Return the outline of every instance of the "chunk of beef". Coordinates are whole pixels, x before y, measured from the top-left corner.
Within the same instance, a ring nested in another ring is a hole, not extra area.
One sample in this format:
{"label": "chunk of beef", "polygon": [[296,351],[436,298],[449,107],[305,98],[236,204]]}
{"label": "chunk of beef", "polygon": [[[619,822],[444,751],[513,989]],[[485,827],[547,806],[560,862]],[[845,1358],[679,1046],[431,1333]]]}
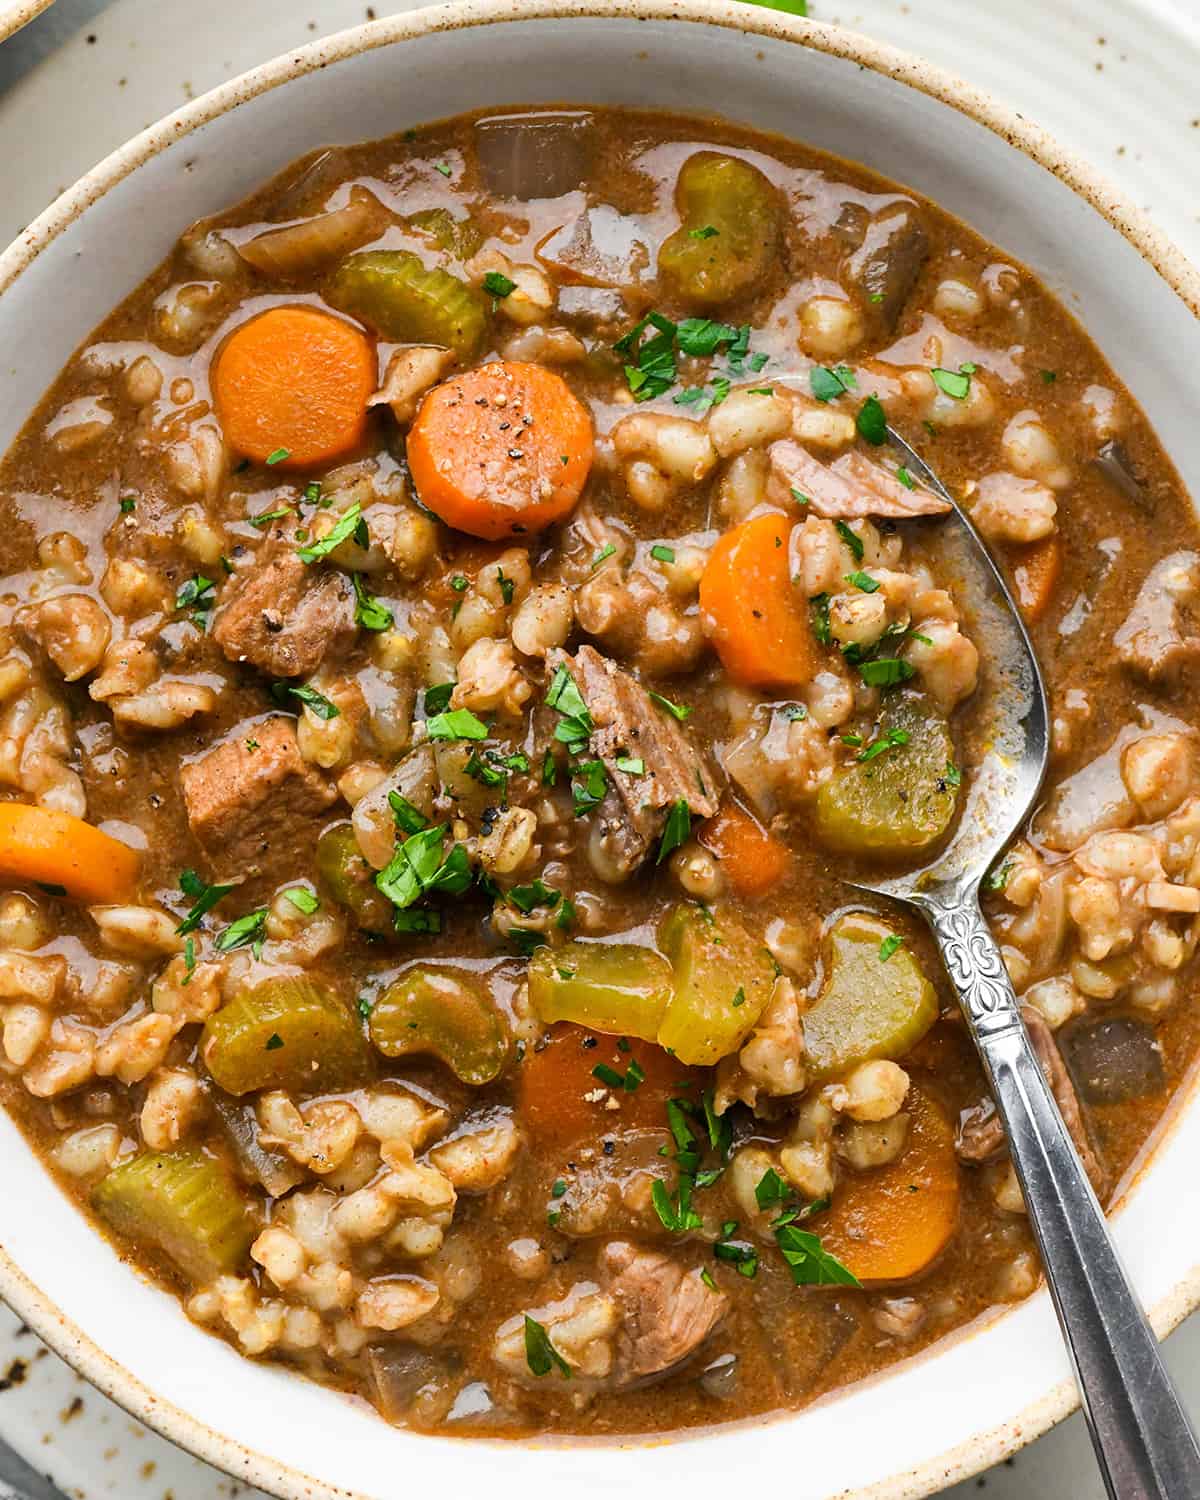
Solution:
{"label": "chunk of beef", "polygon": [[829,519],[896,518],[944,514],[952,507],[928,490],[906,488],[889,472],[855,450],[827,465],[818,461],[802,445],[791,439],[781,439],[770,446],[771,485],[789,505],[793,503],[793,490],[807,497],[806,513]]}
{"label": "chunk of beef", "polygon": [[[573,659],[560,650],[548,661],[552,670],[565,665],[578,685],[595,725],[586,756],[602,759],[607,773],[608,790],[595,812],[595,832],[603,857],[598,868],[615,880],[625,879],[637,869],[660,839],[672,804],[684,800],[694,816],[706,818],[716,813],[719,799],[716,772],[679,723],[654,705],[646,690],[629,674],[588,645],[582,645]],[[617,769],[616,760],[627,756],[644,761],[644,775],[635,775]]]}
{"label": "chunk of beef", "polygon": [[619,1241],[610,1243],[602,1253],[601,1262],[613,1278],[608,1289],[623,1313],[616,1346],[616,1376],[622,1385],[654,1378],[671,1370],[695,1353],[725,1317],[730,1302],[725,1293],[706,1286],[696,1269],[687,1269],[664,1254]]}
{"label": "chunk of beef", "polygon": [[843,262],[840,278],[845,286],[860,295],[864,312],[875,320],[880,330],[890,333],[895,327],[920,274],[929,249],[929,240],[921,212],[914,204],[901,201],[889,205],[865,224],[860,242]]}
{"label": "chunk of beef", "polygon": [[306,566],[289,543],[269,541],[235,574],[214,617],[212,636],[230,661],[247,662],[271,677],[292,677],[311,674],[331,651],[345,644],[356,632],[353,587],[344,573],[317,565]]}
{"label": "chunk of beef", "polygon": [[[1041,1015],[1030,1006],[1021,1006],[1021,1012],[1032,1046],[1087,1173],[1098,1193],[1104,1189],[1106,1175],[1092,1145],[1077,1094],[1053,1033]],[[963,1113],[957,1130],[956,1149],[960,1160],[975,1163],[988,1162],[998,1157],[1005,1143],[1003,1126],[990,1100]]]}
{"label": "chunk of beef", "polygon": [[219,873],[242,876],[255,873],[268,851],[298,842],[298,823],[326,810],[336,798],[336,790],[301,758],[292,719],[272,716],[242,722],[213,748],[181,768],[180,779],[190,826]]}
{"label": "chunk of beef", "polygon": [[992,1100],[988,1098],[962,1111],[956,1131],[956,1154],[961,1161],[972,1164],[981,1164],[991,1162],[999,1158],[1005,1148],[1006,1140],[1001,1122]]}
{"label": "chunk of beef", "polygon": [[1129,614],[1113,638],[1119,658],[1128,668],[1150,681],[1173,678],[1183,664],[1200,655],[1200,620],[1197,616],[1197,607],[1200,603],[1200,554],[1181,550],[1161,559],[1146,577]]}

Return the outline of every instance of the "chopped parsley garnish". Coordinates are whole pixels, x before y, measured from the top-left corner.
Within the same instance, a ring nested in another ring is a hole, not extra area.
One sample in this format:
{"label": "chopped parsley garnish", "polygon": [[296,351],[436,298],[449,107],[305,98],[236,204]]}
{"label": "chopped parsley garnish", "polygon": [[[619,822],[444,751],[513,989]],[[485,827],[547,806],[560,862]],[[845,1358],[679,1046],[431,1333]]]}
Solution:
{"label": "chopped parsley garnish", "polygon": [[832,642],[829,614],[830,596],[823,592],[810,598],[810,627],[815,638],[823,645],[829,646]]}
{"label": "chopped parsley garnish", "polygon": [[609,542],[596,554],[591,563],[591,570],[594,571],[611,556],[615,554],[617,549],[613,543]]}
{"label": "chopped parsley garnish", "polygon": [[564,1379],[571,1379],[571,1368],[554,1346],[545,1327],[526,1313],[524,1319],[524,1341],[527,1366],[533,1375],[540,1378],[549,1374],[553,1368],[557,1368]]}
{"label": "chopped parsley garnish", "polygon": [[340,711],[336,705],[315,689],[305,683],[300,685],[285,685],[282,696],[294,696],[307,706],[316,717],[324,721],[339,717]]}
{"label": "chopped parsley garnish", "polygon": [[[747,370],[759,371],[767,361],[766,353],[749,353],[750,325],[735,326],[704,318],[688,318],[676,324],[659,312],[651,312],[613,346],[616,352],[631,359],[624,367],[629,388],[639,402],[665,394],[678,378],[675,350],[694,358],[710,358],[723,349],[728,372],[712,376],[711,388],[689,387],[675,397],[676,403],[694,408],[698,415],[724,400],[730,389],[729,375],[740,376]],[[651,327],[656,331],[648,338],[643,337]]]}
{"label": "chopped parsley garnish", "polygon": [[962,773],[960,768],[952,761],[948,761],[943,774],[943,778],[948,786],[952,788],[957,788],[961,785],[962,779]]}
{"label": "chopped parsley garnish", "polygon": [[1040,371],[1040,377],[1043,383],[1048,385],[1054,383],[1057,379],[1057,372],[1049,369],[1044,369]]}
{"label": "chopped parsley garnish", "polygon": [[575,920],[576,910],[574,903],[567,899],[563,899],[555,921],[555,926],[560,930],[569,930]]}
{"label": "chopped parsley garnish", "polygon": [[700,417],[713,407],[720,404],[728,397],[732,385],[727,377],[718,375],[713,378],[711,389],[704,387],[687,387],[673,397],[674,404],[690,407],[696,417]]}
{"label": "chopped parsley garnish", "polygon": [[815,366],[809,371],[810,387],[815,398],[822,402],[828,402],[838,398],[856,387],[857,381],[853,371],[847,366],[843,364],[833,368]]}
{"label": "chopped parsley garnish", "polygon": [[467,774],[484,785],[493,787],[507,784],[507,774],[503,769],[489,764],[479,756],[478,752],[473,752],[463,768]]}
{"label": "chopped parsley garnish", "polygon": [[[376,886],[400,911],[397,915],[397,930],[435,930],[408,923],[401,925],[400,914],[423,896],[440,891],[459,895],[471,885],[472,876],[465,848],[456,843],[445,856],[443,846],[449,825],[441,824],[415,832],[398,845],[389,862],[375,877]],[[436,913],[421,913],[421,917],[436,916]]]}
{"label": "chopped parsley garnish", "polygon": [[228,952],[241,947],[254,945],[256,957],[260,955],[267,913],[267,907],[261,907],[252,911],[237,919],[223,930],[216,939],[215,946],[220,952]]}
{"label": "chopped parsley garnish", "polygon": [[434,164],[435,170],[445,177],[450,178],[452,174],[452,169],[446,162],[438,162]]}
{"label": "chopped parsley garnish", "polygon": [[840,737],[842,743],[854,747],[860,747],[863,743],[862,736],[856,733],[843,733]]}
{"label": "chopped parsley garnish", "polygon": [[421,832],[429,826],[428,820],[414,804],[396,790],[388,792],[388,802],[398,828],[407,834]]}
{"label": "chopped parsley garnish", "polygon": [[628,775],[639,776],[645,775],[645,761],[642,757],[619,756],[615,760],[616,769]]}
{"label": "chopped parsley garnish", "polygon": [[627,1072],[623,1075],[607,1064],[599,1063],[591,1071],[591,1075],[611,1089],[627,1092],[634,1092],[645,1079],[645,1073],[636,1060],[631,1060]]}
{"label": "chopped parsley garnish", "polygon": [[604,762],[598,758],[571,764],[570,768],[575,817],[582,817],[602,802],[608,790],[608,777]]}
{"label": "chopped parsley garnish", "polygon": [[845,576],[845,581],[864,593],[871,594],[878,591],[880,587],[879,582],[869,574],[863,571],[859,570]]}
{"label": "chopped parsley garnish", "polygon": [[[652,399],[665,393],[675,382],[677,375],[674,348],[677,325],[663,315],[652,311],[614,345],[615,352],[630,357],[631,361],[624,366],[628,387],[638,402]],[[649,338],[642,337],[650,327],[656,332]]]}
{"label": "chopped parsley garnish", "polygon": [[559,1199],[565,1195],[567,1191],[567,1185],[564,1179],[560,1178],[553,1183],[551,1190],[551,1197],[555,1199]]}
{"label": "chopped parsley garnish", "polygon": [[692,711],[690,706],[678,704],[652,690],[648,690],[648,696],[655,704],[673,717],[679,722],[684,722],[690,715]]}
{"label": "chopped parsley garnish", "polygon": [[503,602],[505,606],[509,606],[513,603],[515,588],[515,581],[504,574],[502,568],[497,567],[497,579]]}
{"label": "chopped parsley garnish", "polygon": [[793,499],[801,506],[806,506],[810,504],[810,498],[793,486],[789,488]]}
{"label": "chopped parsley garnish", "polygon": [[875,446],[880,446],[886,441],[887,435],[886,415],[878,397],[871,395],[865,401],[857,414],[856,423],[857,431],[868,442]]}
{"label": "chopped parsley garnish", "polygon": [[318,910],[320,903],[316,895],[305,887],[295,887],[287,890],[283,893],[285,898],[298,910],[305,915],[311,915]]}
{"label": "chopped parsley garnish", "polygon": [[1007,861],[996,870],[990,873],[983,882],[984,889],[990,892],[998,893],[1005,890],[1013,866],[1011,861]]}
{"label": "chopped parsley garnish", "polygon": [[184,950],[185,976],[182,983],[186,987],[191,981],[196,966],[195,939],[189,936],[185,941]]}
{"label": "chopped parsley garnish", "polygon": [[864,544],[862,538],[844,521],[838,519],[835,523],[835,528],[842,540],[850,550],[856,561],[861,562],[864,556]]}
{"label": "chopped parsley garnish", "polygon": [[699,240],[704,240],[718,235],[720,231],[711,225],[707,225],[702,227],[689,230],[689,237]]}
{"label": "chopped parsley garnish", "polygon": [[453,576],[450,580],[450,587],[456,592],[465,592],[470,586],[469,580],[464,576],[460,574]]}
{"label": "chopped parsley garnish", "polygon": [[455,682],[448,682],[425,688],[423,695],[423,709],[427,718],[442,712],[448,707],[455,686]]}
{"label": "chopped parsley garnish", "polygon": [[306,485],[302,502],[314,506],[322,503],[322,484],[318,481],[313,481]]}
{"label": "chopped parsley garnish", "polygon": [[362,511],[361,502],[355,501],[343,512],[328,535],[310,545],[297,549],[297,554],[302,562],[308,565],[328,555],[344,542],[353,536],[358,541],[357,533],[362,521]]}
{"label": "chopped parsley garnish", "polygon": [[668,564],[674,563],[676,555],[674,549],[663,544],[656,544],[651,547],[650,554],[654,560]]}
{"label": "chopped parsley garnish", "polygon": [[215,604],[215,582],[201,575],[195,575],[179,588],[175,601],[175,609],[181,610],[193,607],[192,621],[200,628],[204,630],[207,620],[207,614]]}
{"label": "chopped parsley garnish", "polygon": [[723,1262],[733,1265],[738,1274],[748,1279],[753,1279],[757,1273],[759,1262],[759,1251],[748,1241],[734,1240],[726,1238],[715,1242],[713,1248],[714,1257]]}
{"label": "chopped parsley garnish", "polygon": [[537,907],[555,908],[561,898],[561,893],[556,889],[547,885],[538,877],[531,884],[514,887],[507,892],[509,901],[525,914],[529,914]]}
{"label": "chopped parsley garnish", "polygon": [[678,325],[677,338],[680,351],[692,357],[710,357],[715,354],[721,344],[733,345],[739,338],[739,329],[734,326],[709,319],[692,317],[685,319]]}
{"label": "chopped parsley garnish", "polygon": [[651,1191],[652,1202],[659,1220],[669,1232],[681,1233],[702,1227],[701,1216],[690,1206],[694,1184],[690,1176],[681,1172],[675,1196],[669,1193],[664,1182],[660,1178],[654,1181]]}
{"label": "chopped parsley garnish", "polygon": [[879,961],[886,963],[897,952],[904,942],[903,936],[891,932],[882,940],[879,950]]}
{"label": "chopped parsley garnish", "polygon": [[915,489],[915,481],[906,466],[899,466],[895,472],[895,476],[900,483],[907,489],[911,491]]}
{"label": "chopped parsley garnish", "polygon": [[908,732],[899,728],[892,728],[862,750],[856,758],[858,762],[869,762],[890,750],[904,745],[909,742],[910,736]]}
{"label": "chopped parsley garnish", "polygon": [[131,496],[121,497],[119,504],[120,514],[127,515],[133,512],[136,507],[136,498]]}
{"label": "chopped parsley garnish", "polygon": [[204,917],[222,898],[236,887],[236,883],[218,884],[208,884],[191,868],[181,871],[179,882],[180,889],[193,903],[176,930],[178,936],[193,932],[200,924]]}
{"label": "chopped parsley garnish", "polygon": [[671,805],[663,832],[655,864],[659,865],[675,849],[683,844],[690,835],[691,825],[691,811],[687,800],[680,798]]}
{"label": "chopped parsley garnish", "polygon": [[394,625],[394,617],[391,611],[374,596],[367,591],[361,574],[356,573],[351,576],[356,600],[355,619],[356,623],[365,629],[375,632],[384,632]]}
{"label": "chopped parsley garnish", "polygon": [[471,711],[464,708],[436,713],[425,721],[429,739],[450,741],[459,740],[479,741],[488,738],[488,727]]}
{"label": "chopped parsley garnish", "polygon": [[914,668],[907,662],[899,658],[878,658],[858,663],[860,675],[867,685],[885,688],[892,687],[909,680],[915,675]]}
{"label": "chopped parsley garnish", "polygon": [[490,271],[485,274],[483,281],[484,290],[494,297],[502,299],[508,296],[516,289],[516,283],[502,273],[494,271]]}
{"label": "chopped parsley garnish", "polygon": [[277,1033],[272,1033],[265,1043],[265,1051],[277,1050],[283,1047],[284,1043],[282,1037]]}
{"label": "chopped parsley garnish", "polygon": [[796,1285],[836,1285],[859,1286],[859,1280],[836,1257],[824,1250],[817,1235],[800,1229],[791,1223],[777,1224],[773,1227],[776,1241]]}
{"label": "chopped parsley garnish", "polygon": [[567,667],[559,665],[546,692],[545,703],[560,716],[554,735],[555,740],[566,745],[572,754],[579,754],[596,726],[576,682]]}
{"label": "chopped parsley garnish", "polygon": [[773,1167],[766,1170],[755,1188],[755,1199],[760,1210],[786,1202],[792,1195],[790,1187]]}
{"label": "chopped parsley garnish", "polygon": [[784,718],[790,721],[802,721],[808,718],[808,711],[805,705],[798,703],[791,703],[783,706],[780,710]]}
{"label": "chopped parsley garnish", "polygon": [[267,466],[274,466],[284,461],[290,457],[290,450],[285,447],[279,447],[267,456],[265,462]]}
{"label": "chopped parsley garnish", "polygon": [[958,372],[935,366],[930,372],[934,382],[942,392],[957,400],[964,400],[970,394],[971,376],[978,368],[970,362],[960,365]]}

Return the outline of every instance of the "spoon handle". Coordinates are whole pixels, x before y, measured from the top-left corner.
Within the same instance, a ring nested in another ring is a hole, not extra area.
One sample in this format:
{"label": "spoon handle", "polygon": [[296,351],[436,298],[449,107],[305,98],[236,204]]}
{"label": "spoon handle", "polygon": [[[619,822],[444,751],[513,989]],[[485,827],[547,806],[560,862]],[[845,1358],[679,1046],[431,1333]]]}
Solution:
{"label": "spoon handle", "polygon": [[1074,1369],[1089,1430],[1109,1494],[1116,1500],[1200,1500],[1200,1446],[1160,1356],[1157,1342],[1114,1248],[1103,1214],[1032,1047],[1003,961],[972,892],[957,903],[924,905],[989,1078],[1036,1237],[1051,1294]]}

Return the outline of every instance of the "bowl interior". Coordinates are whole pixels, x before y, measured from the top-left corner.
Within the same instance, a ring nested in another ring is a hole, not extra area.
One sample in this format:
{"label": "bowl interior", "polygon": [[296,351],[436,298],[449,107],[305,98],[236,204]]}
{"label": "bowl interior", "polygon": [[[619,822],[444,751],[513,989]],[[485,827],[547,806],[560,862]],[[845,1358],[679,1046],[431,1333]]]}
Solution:
{"label": "bowl interior", "polygon": [[[820,33],[731,5],[696,4],[692,20],[671,19],[667,3],[590,7],[534,0],[519,7],[469,5],[397,18],[307,49],[186,112],[200,128],[159,127],[125,160],[141,164],[115,183],[74,216],[33,260],[20,240],[0,262],[0,446],[8,444],[40,394],[89,330],[154,266],[187,223],[236,201],[299,154],[321,144],[360,140],[486,105],[571,101],[701,110],[716,99],[722,115],[855,158],[931,196],[1040,273],[1076,311],[1153,420],[1190,486],[1200,486],[1200,451],[1184,401],[1200,362],[1200,327],[1186,305],[1115,226],[1052,171],[938,96],[938,75],[913,71],[930,92],[861,64],[888,54],[845,34]],[[136,1278],[60,1195],[6,1117],[0,1118],[8,1188],[0,1201],[0,1243],[16,1267],[0,1265],[0,1290],[98,1383],[188,1447],[281,1495],[392,1496],[401,1466],[407,1484],[454,1469],[456,1487],[478,1483],[499,1500],[523,1500],[531,1488],[592,1496],[631,1482],[648,1492],[692,1479],[735,1486],[749,1468],[785,1470],[793,1494],[923,1494],[1014,1446],[1063,1412],[1070,1399],[1069,1368],[1044,1294],[888,1379],[863,1386],[790,1420],[667,1444],[604,1448],[459,1444],[392,1431],[361,1405],[246,1360],[188,1324],[172,1299]],[[1200,1111],[1185,1112],[1116,1222],[1118,1240],[1144,1298],[1166,1321],[1190,1307],[1195,1295],[1190,1163],[1200,1146]]]}

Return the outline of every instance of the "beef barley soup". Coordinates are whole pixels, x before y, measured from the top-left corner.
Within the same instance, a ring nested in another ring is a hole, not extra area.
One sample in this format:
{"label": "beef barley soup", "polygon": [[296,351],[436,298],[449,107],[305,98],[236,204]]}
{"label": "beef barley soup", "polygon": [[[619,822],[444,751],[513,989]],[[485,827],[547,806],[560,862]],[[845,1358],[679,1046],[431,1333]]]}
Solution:
{"label": "beef barley soup", "polygon": [[230,212],[197,225],[80,349],[28,423],[0,469],[0,998],[3,1102],[120,1253],[177,1292],[188,1316],[243,1351],[369,1398],[389,1421],[453,1433],[602,1435],[683,1429],[792,1408],[900,1359],[1037,1285],[1037,1259],[1000,1128],[929,939],[905,914],[850,887],[846,877],[926,860],[954,824],[994,681],[942,547],[943,506],[888,451],[885,421],[926,453],[1000,554],[1034,634],[1053,694],[1054,762],[1044,805],[989,878],[987,905],[1039,1055],[1099,1193],[1110,1197],[1151,1136],[1198,1047],[1192,999],[1200,924],[1200,802],[1195,721],[1200,553],[1188,500],[1144,418],[1081,330],[1028,272],[940,210],[860,168],[708,119],[568,108],[467,118],[309,157]]}

